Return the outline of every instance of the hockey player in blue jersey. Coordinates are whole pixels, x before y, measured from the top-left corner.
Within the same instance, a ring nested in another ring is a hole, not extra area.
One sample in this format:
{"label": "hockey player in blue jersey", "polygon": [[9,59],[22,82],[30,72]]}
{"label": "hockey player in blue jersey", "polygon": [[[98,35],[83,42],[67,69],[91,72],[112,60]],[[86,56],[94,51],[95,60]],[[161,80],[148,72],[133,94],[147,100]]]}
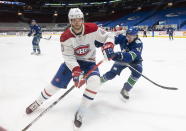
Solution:
{"label": "hockey player in blue jersey", "polygon": [[173,40],[174,29],[170,26],[169,27],[167,30],[167,34],[169,35],[169,40]]}
{"label": "hockey player in blue jersey", "polygon": [[39,55],[41,53],[39,43],[42,36],[42,34],[41,27],[37,24],[35,20],[32,20],[31,23],[30,28],[30,32],[28,34],[29,38],[32,34],[34,36],[32,42],[33,48],[33,52],[30,54],[35,55],[33,54]]}
{"label": "hockey player in blue jersey", "polygon": [[[131,28],[127,30],[126,35],[127,36],[121,35],[121,34],[115,37],[115,45],[120,45],[121,51],[119,52],[114,52],[113,49],[114,45],[105,45],[103,49],[103,51],[106,55],[108,58],[112,58],[113,61],[115,61],[115,63],[112,67],[110,71],[106,72],[101,78],[101,82],[103,83],[109,80],[112,80],[116,75],[120,75],[121,71],[126,68],[128,67],[120,64],[125,62],[129,64],[134,68],[140,72],[142,72],[142,57],[141,55],[143,47],[143,43],[141,41],[138,37],[138,33],[137,29],[133,28]],[[130,68],[129,69],[131,70],[131,74],[127,81],[128,82],[125,82],[123,87],[120,93],[122,93],[121,94],[125,100],[129,99],[129,92],[140,77],[141,75]]]}

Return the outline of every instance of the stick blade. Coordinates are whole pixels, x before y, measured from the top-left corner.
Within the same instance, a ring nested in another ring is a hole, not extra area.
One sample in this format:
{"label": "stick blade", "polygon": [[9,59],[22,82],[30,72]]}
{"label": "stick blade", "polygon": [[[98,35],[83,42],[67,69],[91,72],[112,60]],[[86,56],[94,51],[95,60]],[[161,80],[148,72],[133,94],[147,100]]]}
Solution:
{"label": "stick blade", "polygon": [[164,88],[162,89],[174,90],[178,90],[178,88],[174,87],[168,87],[159,85],[159,87]]}

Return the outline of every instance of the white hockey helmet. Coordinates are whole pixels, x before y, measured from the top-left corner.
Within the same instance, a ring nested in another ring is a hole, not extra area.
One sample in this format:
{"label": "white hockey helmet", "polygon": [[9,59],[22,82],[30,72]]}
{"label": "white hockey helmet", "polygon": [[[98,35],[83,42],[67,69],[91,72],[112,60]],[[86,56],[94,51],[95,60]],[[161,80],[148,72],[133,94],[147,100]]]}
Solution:
{"label": "white hockey helmet", "polygon": [[119,28],[121,26],[117,25],[116,24],[116,28]]}
{"label": "white hockey helmet", "polygon": [[71,24],[71,19],[82,18],[84,19],[84,15],[82,11],[78,8],[71,8],[68,14],[68,18]]}

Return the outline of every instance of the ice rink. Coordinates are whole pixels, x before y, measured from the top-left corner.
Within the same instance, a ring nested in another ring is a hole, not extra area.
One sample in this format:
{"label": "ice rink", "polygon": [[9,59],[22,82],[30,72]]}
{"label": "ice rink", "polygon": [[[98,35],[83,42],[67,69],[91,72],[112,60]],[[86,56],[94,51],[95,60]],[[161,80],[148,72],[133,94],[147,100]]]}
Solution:
{"label": "ice rink", "polygon": [[[162,89],[150,83],[143,78],[140,79],[130,93],[131,99],[126,103],[121,100],[119,92],[130,74],[130,71],[127,69],[122,72],[121,76],[102,85],[100,90],[84,121],[81,131],[186,131],[186,75],[186,39],[182,38],[177,38],[173,41],[169,41],[168,38],[141,38],[144,43],[143,58],[144,74],[153,80],[163,85],[179,87],[179,91],[174,91]],[[48,85],[58,69],[63,60],[58,36],[53,36],[51,40],[46,40],[42,39],[40,44],[42,53],[42,55],[38,56],[30,55],[32,48],[31,44],[32,38],[26,37],[0,37],[0,125],[8,129],[8,131],[20,131],[50,104],[67,90],[62,90],[49,100],[38,110],[33,115],[25,115],[25,108],[39,95],[41,90]],[[80,89],[75,89],[33,125],[28,131],[73,131],[72,123],[74,118],[74,114],[78,108],[85,86]],[[102,74],[109,70],[113,63],[114,62],[105,62],[99,67],[101,74]],[[97,62],[103,58],[98,48],[98,57]],[[72,86],[72,83],[68,86]]]}

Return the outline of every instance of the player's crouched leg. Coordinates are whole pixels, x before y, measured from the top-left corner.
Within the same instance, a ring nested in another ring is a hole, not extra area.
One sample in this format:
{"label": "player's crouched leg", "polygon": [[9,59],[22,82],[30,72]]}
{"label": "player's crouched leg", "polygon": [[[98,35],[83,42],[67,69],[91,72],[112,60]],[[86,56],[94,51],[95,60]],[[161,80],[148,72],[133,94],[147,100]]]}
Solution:
{"label": "player's crouched leg", "polygon": [[120,75],[121,71],[125,68],[126,68],[126,66],[122,66],[115,63],[112,67],[110,71],[106,72],[103,76],[102,75],[100,79],[102,84],[109,80],[111,80],[117,76],[115,75]]}
{"label": "player's crouched leg", "polygon": [[42,103],[54,94],[59,90],[59,88],[52,85],[49,86],[45,88],[44,89],[41,93],[41,95],[30,105],[26,108],[26,113],[29,114],[30,114],[34,111],[42,104],[44,104]]}
{"label": "player's crouched leg", "polygon": [[100,87],[100,77],[97,75],[92,75],[94,76],[90,76],[87,81],[87,86],[84,92],[82,100],[80,106],[75,115],[75,117],[74,124],[76,128],[80,128],[81,127],[83,118],[86,113],[87,110],[95,98],[98,91]]}
{"label": "player's crouched leg", "polygon": [[66,89],[66,88],[72,77],[71,75],[71,71],[69,69],[66,65],[67,64],[62,64],[56,74],[51,83],[52,84],[43,89],[43,91],[42,91],[40,96],[29,106],[26,109],[26,113],[29,114],[36,110],[43,102],[52,96],[61,89],[61,88]]}

